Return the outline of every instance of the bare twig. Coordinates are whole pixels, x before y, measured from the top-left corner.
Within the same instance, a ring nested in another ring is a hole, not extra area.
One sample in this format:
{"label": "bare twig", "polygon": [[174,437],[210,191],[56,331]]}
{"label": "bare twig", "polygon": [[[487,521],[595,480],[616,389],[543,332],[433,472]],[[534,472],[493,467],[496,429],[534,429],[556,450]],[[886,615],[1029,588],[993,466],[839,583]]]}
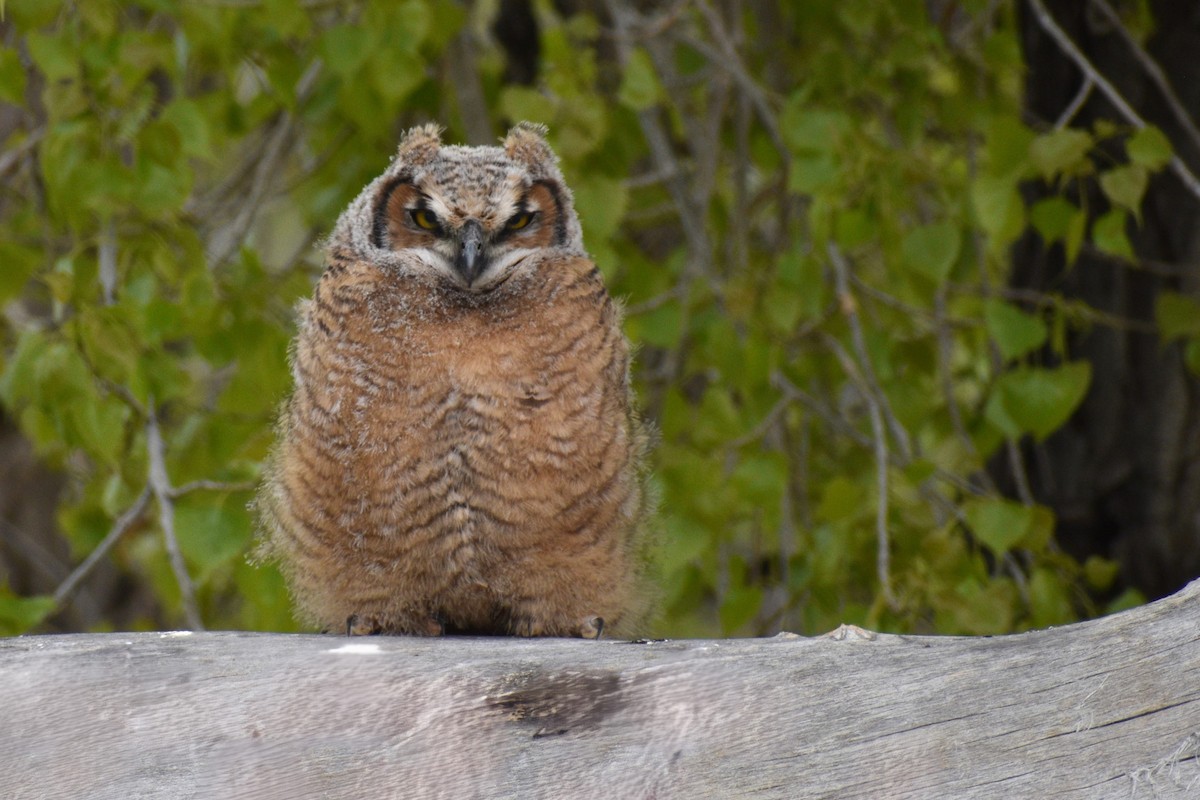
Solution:
{"label": "bare twig", "polygon": [[1098,309],[1081,302],[1069,300],[1057,294],[1043,292],[1033,289],[1010,287],[993,288],[987,285],[974,286],[951,283],[948,289],[961,294],[977,294],[986,297],[1001,297],[1008,300],[1023,302],[1038,308],[1048,308],[1077,318],[1086,322],[1105,326],[1120,330],[1152,334],[1157,334],[1158,330],[1154,323],[1148,321],[1133,319]]}
{"label": "bare twig", "polygon": [[205,629],[196,601],[194,585],[188,572],[178,541],[175,528],[174,491],[170,483],[165,462],[165,447],[159,426],[156,409],[151,398],[147,418],[147,446],[149,458],[149,486],[153,493],[159,508],[159,519],[169,560],[181,593],[181,599],[185,617],[190,629],[200,631]]}
{"label": "bare twig", "polygon": [[[677,211],[684,236],[688,244],[689,258],[684,275],[706,274],[711,270],[711,248],[701,212],[693,207],[688,187],[683,177],[686,172],[679,167],[668,136],[654,107],[637,111],[637,117],[657,172],[666,177],[666,186]],[[607,0],[607,6],[615,28],[615,42],[621,64],[626,63],[629,57],[630,30],[637,18],[636,12],[617,0]]]}
{"label": "bare twig", "polygon": [[966,329],[978,327],[978,322],[949,317],[944,313],[940,314],[906,302],[868,283],[855,273],[851,273],[849,277],[852,284],[865,295],[885,305],[901,312],[910,318],[924,320],[934,327],[943,326]]}
{"label": "bare twig", "polygon": [[98,275],[101,286],[102,301],[104,305],[112,305],[115,299],[115,293],[117,281],[117,246],[113,221],[109,219],[102,224],[98,248]]}
{"label": "bare twig", "polygon": [[56,608],[61,607],[77,589],[80,584],[115,545],[120,538],[143,514],[152,496],[151,488],[147,486],[129,508],[119,516],[106,536],[57,588],[53,595]]}
{"label": "bare twig", "polygon": [[675,177],[674,175],[666,174],[656,169],[640,175],[635,175],[625,179],[624,183],[627,189],[637,189],[655,185],[666,181]]}
{"label": "bare twig", "polygon": [[[834,410],[825,402],[793,384],[780,371],[772,372],[770,381],[772,386],[782,392],[789,401],[799,403],[822,420],[831,429],[865,449],[871,450],[875,447],[872,438],[859,431],[851,422]],[[933,464],[932,475],[942,482],[959,490],[973,495],[981,494],[980,488],[959,476]],[[892,466],[902,469],[910,465],[910,461],[889,450],[889,459]],[[939,505],[950,502],[938,494],[937,500]],[[840,343],[835,345],[840,348]]]}
{"label": "bare twig", "polygon": [[1055,122],[1054,127],[1056,130],[1066,127],[1079,111],[1087,100],[1091,93],[1095,85],[1090,75],[1085,75],[1083,81],[1075,96]]}
{"label": "bare twig", "polygon": [[[216,250],[210,253],[209,262],[211,270],[219,267],[240,247],[263,204],[263,199],[270,181],[278,177],[279,172],[278,165],[284,154],[284,146],[293,131],[295,119],[291,112],[281,111],[267,137],[263,152],[255,166],[250,188],[246,193],[236,215],[224,235],[225,240]],[[296,87],[297,104],[301,102],[312,89],[323,65],[319,58],[311,62],[298,81]]]}
{"label": "bare twig", "polygon": [[727,442],[726,447],[732,450],[758,441],[764,437],[776,423],[781,416],[793,402],[793,398],[784,394],[773,406],[758,424],[752,430],[741,436]]}
{"label": "bare twig", "polygon": [[835,285],[839,301],[850,328],[852,345],[862,370],[867,392],[874,395],[905,460],[911,460],[913,451],[908,434],[891,409],[890,403],[874,370],[866,344],[865,337],[857,310],[857,304],[849,288],[850,265],[835,242],[829,241],[827,251],[834,269]]}
{"label": "bare twig", "polygon": [[[938,287],[934,302],[934,314],[938,321],[935,328],[938,348],[938,369],[941,381],[941,387],[951,424],[956,436],[973,459],[978,463],[979,457],[977,449],[963,421],[960,408],[954,393],[954,384],[952,370],[953,341],[950,326],[946,318],[946,286]],[[983,485],[990,491],[996,490],[994,484],[987,472],[981,469],[977,471]]]}
{"label": "bare twig", "polygon": [[49,550],[41,538],[25,531],[23,526],[15,524],[0,515],[0,529],[6,545],[13,546],[20,558],[28,564],[31,570],[52,581],[58,581],[66,568],[61,558]]}
{"label": "bare twig", "polygon": [[750,74],[744,65],[735,43],[727,34],[727,26],[710,4],[704,0],[698,0],[697,5],[708,23],[710,33],[720,48],[721,53],[715,53],[703,42],[688,37],[688,42],[710,58],[711,63],[727,72],[743,90],[744,95],[755,108],[762,123],[778,152],[785,166],[790,163],[791,155],[784,141],[775,116],[763,88]]}
{"label": "bare twig", "polygon": [[1134,54],[1144,70],[1155,84],[1180,125],[1190,138],[1194,146],[1200,149],[1200,132],[1192,118],[1181,102],[1158,64],[1137,41],[1121,21],[1119,16],[1106,0],[1092,0],[1092,4],[1102,12]]}
{"label": "bare twig", "polygon": [[791,401],[798,402],[821,419],[832,429],[864,448],[872,448],[873,444],[870,438],[861,432],[842,416],[837,413],[826,403],[795,385],[780,372],[776,371],[771,374],[771,384],[782,392]]}
{"label": "bare twig", "polygon": [[672,301],[679,300],[684,296],[680,286],[676,286],[641,302],[625,305],[624,310],[624,316],[628,317],[646,313],[661,307]]}
{"label": "bare twig", "polygon": [[892,589],[890,574],[890,537],[888,527],[889,489],[889,449],[880,401],[871,390],[854,360],[833,336],[823,336],[824,341],[837,358],[851,381],[858,385],[867,407],[872,431],[872,439],[876,470],[876,483],[877,501],[875,522],[877,542],[876,567],[882,595],[890,608],[897,609],[898,604]]}
{"label": "bare twig", "polygon": [[724,54],[696,37],[686,35],[679,37],[682,41],[708,58],[710,63],[726,72],[740,87],[753,106],[768,135],[784,163],[790,163],[791,155],[783,139],[777,120],[763,89],[747,72],[735,51],[732,55]]}
{"label": "bare twig", "polygon": [[224,482],[209,480],[198,480],[189,482],[177,487],[173,487],[170,492],[170,498],[175,499],[196,491],[202,491],[225,492],[229,493],[251,491],[258,486],[253,482]]}
{"label": "bare twig", "polygon": [[46,134],[46,129],[42,127],[28,135],[26,139],[12,149],[0,155],[0,176],[6,175],[20,160],[26,154],[40,143]]}
{"label": "bare twig", "polygon": [[1032,506],[1035,502],[1024,466],[1017,440],[1009,436],[1005,441],[1007,455],[1017,491],[1018,497],[1024,506]]}
{"label": "bare twig", "polygon": [[[1097,69],[1056,22],[1041,0],[1027,0],[1042,28],[1053,38],[1062,50],[1077,66],[1102,92],[1126,120],[1140,130],[1149,125],[1124,98],[1120,93]],[[1193,195],[1200,199],[1200,181],[1177,155],[1173,155],[1169,163],[1171,169]]]}

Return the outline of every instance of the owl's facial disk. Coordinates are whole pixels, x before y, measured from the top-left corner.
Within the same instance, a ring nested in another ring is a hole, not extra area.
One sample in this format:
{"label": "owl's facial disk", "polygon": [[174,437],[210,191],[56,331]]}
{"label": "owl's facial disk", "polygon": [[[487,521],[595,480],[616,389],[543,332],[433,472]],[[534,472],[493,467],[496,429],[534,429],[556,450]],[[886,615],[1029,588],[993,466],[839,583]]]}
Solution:
{"label": "owl's facial disk", "polygon": [[440,277],[457,288],[473,292],[487,292],[506,280],[516,266],[536,249],[559,245],[564,235],[559,198],[553,187],[540,183],[524,188],[512,184],[492,187],[493,191],[475,196],[450,197],[433,186],[426,187],[400,182],[388,189],[376,219],[376,245],[392,250],[410,252]]}

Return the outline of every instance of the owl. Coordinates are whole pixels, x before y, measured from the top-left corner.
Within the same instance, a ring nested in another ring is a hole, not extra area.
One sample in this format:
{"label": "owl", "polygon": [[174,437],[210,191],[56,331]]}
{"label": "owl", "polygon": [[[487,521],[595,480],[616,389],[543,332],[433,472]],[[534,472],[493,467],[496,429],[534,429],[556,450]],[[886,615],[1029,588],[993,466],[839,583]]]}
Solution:
{"label": "owl", "polygon": [[639,631],[649,608],[645,574],[648,507],[644,461],[648,435],[635,410],[629,379],[630,347],[620,328],[620,313],[586,251],[572,199],[541,126],[519,123],[497,147],[444,146],[436,126],[417,127],[405,135],[389,168],[361,192],[339,219],[328,243],[327,265],[311,299],[302,303],[291,359],[295,390],[282,411],[277,443],[258,502],[262,524],[261,556],[279,563],[301,617],[329,631],[426,635],[453,633],[599,638],[601,631],[623,637]]}

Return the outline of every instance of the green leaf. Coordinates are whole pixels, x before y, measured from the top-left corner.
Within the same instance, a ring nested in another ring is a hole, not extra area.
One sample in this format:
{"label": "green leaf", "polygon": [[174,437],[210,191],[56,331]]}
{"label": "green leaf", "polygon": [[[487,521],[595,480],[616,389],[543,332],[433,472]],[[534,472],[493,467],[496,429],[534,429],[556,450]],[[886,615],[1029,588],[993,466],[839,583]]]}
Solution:
{"label": "green leaf", "polygon": [[557,108],[555,102],[538,90],[523,86],[508,86],[501,91],[500,107],[503,114],[511,119],[539,122],[548,124],[555,122]]}
{"label": "green leaf", "polygon": [[245,506],[245,494],[237,494],[219,502],[203,498],[189,499],[179,503],[176,509],[176,524],[180,547],[190,563],[197,568],[196,580],[201,583],[216,569],[243,554],[249,544],[253,527]]}
{"label": "green leaf", "polygon": [[162,120],[173,127],[178,137],[183,152],[188,156],[204,159],[211,158],[213,153],[208,118],[200,109],[197,103],[187,99],[177,99],[168,105],[161,115]]}
{"label": "green leaf", "polygon": [[1016,116],[999,115],[991,121],[987,135],[986,151],[988,171],[994,176],[1004,176],[1014,180],[1028,170],[1030,147],[1036,135]]}
{"label": "green leaf", "polygon": [[1023,231],[1025,224],[1025,208],[1014,181],[1008,178],[984,177],[977,179],[972,189],[972,201],[979,224],[988,235],[992,249],[1001,252]]}
{"label": "green leaf", "polygon": [[14,352],[9,354],[3,372],[0,376],[0,400],[10,409],[17,409],[40,396],[40,383],[36,376],[40,367],[49,361],[52,355],[57,355],[62,346],[51,339],[49,335],[34,328],[26,328],[20,335]]}
{"label": "green leaf", "polygon": [[665,577],[669,577],[698,562],[711,545],[711,538],[696,534],[697,522],[676,515],[667,513],[661,522],[664,533],[656,562]]}
{"label": "green leaf", "polygon": [[1092,240],[1098,248],[1110,254],[1129,260],[1134,260],[1134,253],[1126,233],[1126,227],[1127,215],[1122,209],[1113,209],[1099,218],[1093,223],[1092,232]]}
{"label": "green leaf", "polygon": [[48,596],[20,597],[5,589],[0,589],[0,636],[13,636],[25,633],[39,624],[56,608],[55,598]]}
{"label": "green leaf", "polygon": [[959,229],[951,223],[944,221],[918,227],[908,232],[902,243],[902,251],[905,261],[912,267],[939,284],[946,280],[958,256],[961,245],[961,235]]}
{"label": "green leaf", "polygon": [[1112,600],[1105,608],[1105,614],[1111,614],[1145,605],[1149,601],[1141,592],[1133,588],[1129,588]]}
{"label": "green leaf", "polygon": [[777,453],[759,453],[745,456],[738,465],[730,477],[739,497],[745,499],[757,508],[777,508],[787,485],[788,472],[786,459]]}
{"label": "green leaf", "polygon": [[1147,125],[1133,134],[1126,143],[1126,150],[1131,161],[1151,171],[1158,170],[1167,164],[1173,155],[1173,150],[1167,137],[1156,127],[1152,125]]}
{"label": "green leaf", "polygon": [[674,347],[682,334],[683,313],[680,305],[676,300],[670,302],[630,319],[628,323],[628,328],[631,338],[654,346],[666,348]]}
{"label": "green leaf", "polygon": [[1163,290],[1158,295],[1155,302],[1155,319],[1164,343],[1170,342],[1176,339],[1200,336],[1200,302],[1196,298],[1171,291]]}
{"label": "green leaf", "polygon": [[1086,211],[1078,209],[1073,216],[1068,225],[1065,235],[1065,253],[1068,264],[1074,263],[1081,248],[1086,233],[1088,220]]}
{"label": "green leaf", "polygon": [[722,630],[728,635],[734,633],[753,620],[762,604],[763,596],[763,590],[756,586],[741,586],[730,589],[726,594],[719,613]]}
{"label": "green leaf", "polygon": [[993,580],[981,585],[978,580],[966,579],[955,586],[955,599],[938,610],[937,629],[943,632],[970,635],[994,635],[1011,632],[1014,621],[1014,605],[1018,596],[1016,589],[1010,580],[1003,579]]}
{"label": "green leaf", "polygon": [[878,223],[871,215],[860,209],[852,208],[838,213],[834,221],[835,239],[845,248],[854,248],[869,242],[879,234]]}
{"label": "green leaf", "polygon": [[788,178],[788,190],[802,194],[814,194],[835,184],[839,172],[838,163],[830,152],[815,155],[801,156],[794,159]]}
{"label": "green leaf", "polygon": [[628,198],[628,190],[623,180],[599,175],[591,175],[586,178],[576,182],[573,191],[578,212],[585,234],[585,240],[594,245],[608,239],[616,233],[624,216]]}
{"label": "green leaf", "polygon": [[993,299],[986,302],[984,314],[988,332],[996,342],[1005,361],[1017,358],[1043,345],[1048,337],[1048,327],[1040,317],[1027,313],[1004,301]]}
{"label": "green leaf", "polygon": [[64,35],[45,34],[38,32],[31,32],[24,38],[33,61],[45,76],[48,81],[53,83],[75,77],[78,69],[78,55]]}
{"label": "green leaf", "polygon": [[1093,144],[1092,136],[1087,132],[1071,128],[1063,128],[1038,136],[1030,146],[1030,157],[1045,178],[1050,179],[1059,173],[1074,173],[1085,171],[1090,164],[1087,155]]}
{"label": "green leaf", "polygon": [[25,71],[21,65],[19,51],[15,48],[2,48],[0,52],[0,100],[15,105],[23,105],[26,83]]}
{"label": "green leaf", "polygon": [[1034,521],[1034,508],[1001,498],[978,498],[968,502],[964,508],[968,523],[975,536],[999,557],[1015,546],[1024,538]]}
{"label": "green leaf", "polygon": [[985,418],[1007,435],[1015,438],[1025,433],[1033,434],[1040,442],[1064,424],[1085,397],[1091,379],[1091,364],[1081,361],[1069,363],[1057,368],[1025,367],[1003,374],[997,382],[985,408]]}
{"label": "green leaf", "polygon": [[1070,600],[1067,586],[1050,570],[1043,567],[1034,570],[1028,586],[1033,627],[1044,627],[1065,624],[1075,621],[1076,614]]}
{"label": "green leaf", "polygon": [[836,150],[841,140],[852,128],[850,121],[846,115],[837,111],[829,111],[816,107],[806,106],[797,102],[786,107],[781,117],[782,132],[786,143],[798,154],[809,155],[816,153],[829,153]]}
{"label": "green leaf", "polygon": [[1192,339],[1185,344],[1184,351],[1184,361],[1189,370],[1195,375],[1200,375],[1200,339]]}
{"label": "green leaf", "polygon": [[652,61],[645,49],[639,47],[632,51],[624,67],[621,84],[618,93],[618,98],[621,103],[634,110],[642,110],[657,104],[663,96],[663,90],[658,78]]}
{"label": "green leaf", "polygon": [[1079,210],[1077,206],[1061,196],[1053,196],[1039,201],[1030,209],[1030,220],[1036,230],[1048,244],[1063,238],[1067,235],[1072,223]]}
{"label": "green leaf", "polygon": [[21,291],[30,277],[42,262],[45,256],[42,250],[10,242],[0,241],[0,304],[7,300]]}
{"label": "green leaf", "polygon": [[774,291],[768,292],[764,297],[762,303],[763,316],[775,333],[786,334],[791,332],[802,318],[805,310],[804,296],[801,292],[784,287],[776,287]]}
{"label": "green leaf", "polygon": [[398,51],[411,55],[416,55],[421,44],[428,36],[433,22],[433,6],[425,0],[407,0],[401,4],[396,13],[402,23],[390,27],[389,31],[392,35],[387,39],[387,47],[395,47]]}
{"label": "green leaf", "polygon": [[321,49],[330,70],[343,78],[352,78],[370,54],[369,43],[370,39],[368,31],[361,27],[345,24],[341,24],[328,29],[321,38]]}
{"label": "green leaf", "polygon": [[1120,563],[1114,560],[1106,559],[1096,555],[1091,555],[1086,560],[1083,566],[1085,579],[1090,587],[1097,591],[1107,591],[1113,584],[1120,570]]}
{"label": "green leaf", "polygon": [[837,475],[824,484],[816,511],[816,516],[821,520],[831,522],[847,521],[863,517],[870,513],[870,504],[866,495],[861,486],[842,475]]}
{"label": "green leaf", "polygon": [[1131,212],[1136,218],[1140,218],[1140,207],[1148,182],[1148,175],[1145,168],[1134,164],[1114,168],[1102,174],[1099,179],[1101,187],[1105,194],[1114,204]]}

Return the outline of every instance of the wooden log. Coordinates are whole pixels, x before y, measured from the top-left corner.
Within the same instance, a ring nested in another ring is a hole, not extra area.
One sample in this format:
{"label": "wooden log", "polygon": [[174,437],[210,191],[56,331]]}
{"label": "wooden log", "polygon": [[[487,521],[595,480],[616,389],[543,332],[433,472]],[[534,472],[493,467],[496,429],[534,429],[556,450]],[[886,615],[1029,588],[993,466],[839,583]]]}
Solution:
{"label": "wooden log", "polygon": [[846,627],[823,638],[649,642],[459,638],[429,639],[240,633],[159,633],[37,636],[0,640],[0,797],[8,798],[473,798],[1200,798],[1200,584],[1198,580],[1173,597],[1113,616],[1060,628],[992,638],[877,635]]}

